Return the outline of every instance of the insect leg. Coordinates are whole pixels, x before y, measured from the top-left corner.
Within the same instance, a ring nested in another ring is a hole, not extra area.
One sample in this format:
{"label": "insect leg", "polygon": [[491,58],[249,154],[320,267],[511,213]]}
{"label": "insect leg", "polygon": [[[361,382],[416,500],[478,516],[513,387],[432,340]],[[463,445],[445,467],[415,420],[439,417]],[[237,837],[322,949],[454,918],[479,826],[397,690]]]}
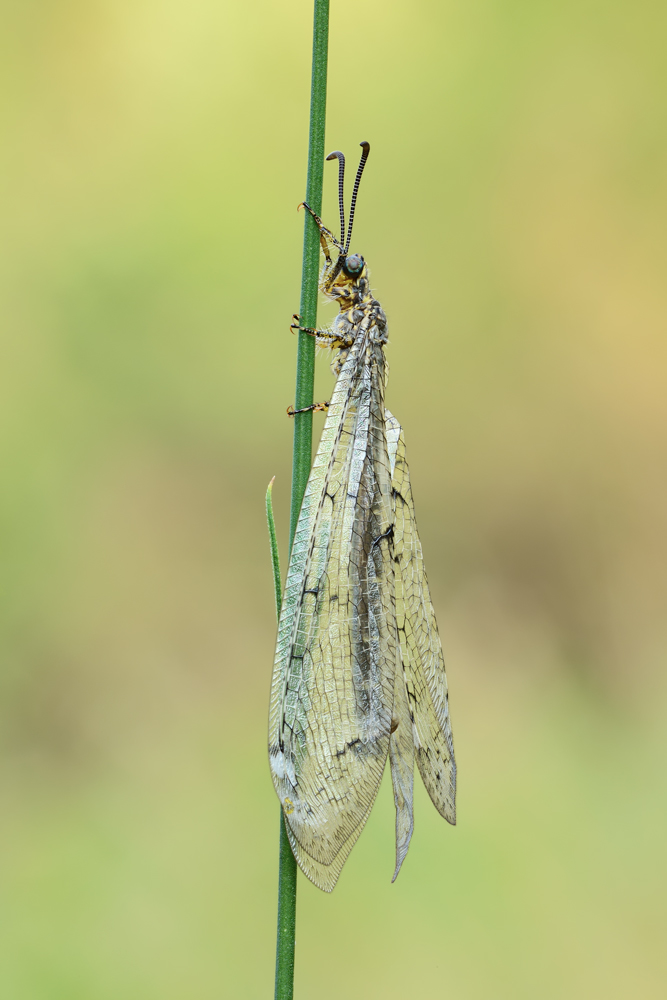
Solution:
{"label": "insect leg", "polygon": [[318,227],[323,251],[328,263],[332,263],[328,251],[328,241],[341,253],[343,252],[343,247],[327,227],[325,227],[318,215],[314,212],[306,202],[302,202],[297,208],[303,207],[308,211]]}
{"label": "insect leg", "polygon": [[313,412],[325,412],[330,405],[328,401],[326,401],[319,403],[315,403],[299,409],[295,409],[290,405],[287,409],[287,415],[292,417],[298,414],[312,411]]}
{"label": "insect leg", "polygon": [[302,326],[299,323],[299,316],[295,313],[292,318],[297,321],[290,325],[290,330],[298,330],[306,333],[316,338],[319,346],[326,346],[331,347],[343,345],[339,335],[329,330],[319,330]]}

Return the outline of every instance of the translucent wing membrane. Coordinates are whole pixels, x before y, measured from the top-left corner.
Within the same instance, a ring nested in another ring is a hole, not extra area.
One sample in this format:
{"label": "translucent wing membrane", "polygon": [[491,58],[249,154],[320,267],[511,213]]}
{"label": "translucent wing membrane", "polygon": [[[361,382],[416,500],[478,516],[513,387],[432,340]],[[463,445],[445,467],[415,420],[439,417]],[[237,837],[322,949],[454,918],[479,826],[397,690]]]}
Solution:
{"label": "translucent wing membrane", "polygon": [[415,760],[432,801],[443,817],[454,824],[456,773],[443,657],[417,532],[402,427],[387,409],[380,420],[384,376],[382,350],[360,338],[353,348],[338,380],[297,526],[281,619],[271,700],[270,755],[274,783],[284,808],[289,841],[301,869],[319,887],[330,892],[371,811],[389,751],[396,812],[396,878],[408,850],[413,828],[413,777]]}
{"label": "translucent wing membrane", "polygon": [[391,478],[384,423],[384,359],[381,346],[362,333],[353,345],[337,381],[297,525],[280,620],[270,710],[270,760],[275,787],[282,803],[294,855],[307,876],[323,889],[331,892],[344,862],[365,823],[377,793],[388,753],[399,651],[394,611]]}
{"label": "translucent wing membrane", "polygon": [[[404,687],[414,755],[424,784],[435,807],[448,822],[455,824],[456,769],[448,704],[447,684],[442,649],[424,568],[422,550],[416,526],[413,501],[402,429],[395,417],[386,409],[386,432],[392,475],[395,575],[395,615],[400,648],[400,675],[397,679],[397,689]],[[407,850],[412,823],[411,785],[406,776],[409,765],[406,735],[399,743],[402,720],[391,737],[398,745],[391,750],[392,774],[397,814],[397,866],[394,879]],[[397,694],[396,715],[400,705]]]}

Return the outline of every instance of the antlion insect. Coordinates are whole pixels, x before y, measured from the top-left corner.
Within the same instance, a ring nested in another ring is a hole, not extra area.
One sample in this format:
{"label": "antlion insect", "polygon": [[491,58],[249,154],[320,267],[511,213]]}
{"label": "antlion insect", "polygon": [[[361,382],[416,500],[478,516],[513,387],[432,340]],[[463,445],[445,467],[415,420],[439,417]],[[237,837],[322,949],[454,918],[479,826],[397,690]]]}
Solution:
{"label": "antlion insect", "polygon": [[330,331],[293,326],[315,337],[317,343],[338,352],[331,366],[338,379],[330,402],[305,409],[329,408],[317,454],[307,485],[295,533],[279,624],[270,706],[269,755],[274,784],[283,809],[291,847],[301,869],[319,888],[330,892],[369,815],[389,756],[396,809],[396,878],[408,849],[413,829],[413,780],[415,760],[433,804],[446,821],[455,824],[455,767],[444,662],[417,532],[403,434],[398,421],[384,408],[386,321],[382,308],[371,292],[365,258],[349,251],[357,192],[370,147],[366,141],[354,185],[346,239],[343,193],[345,160],[338,150],[326,158],[339,160],[340,242],[326,229],[317,215],[304,203],[318,227],[325,261],[320,289],[341,307]]}

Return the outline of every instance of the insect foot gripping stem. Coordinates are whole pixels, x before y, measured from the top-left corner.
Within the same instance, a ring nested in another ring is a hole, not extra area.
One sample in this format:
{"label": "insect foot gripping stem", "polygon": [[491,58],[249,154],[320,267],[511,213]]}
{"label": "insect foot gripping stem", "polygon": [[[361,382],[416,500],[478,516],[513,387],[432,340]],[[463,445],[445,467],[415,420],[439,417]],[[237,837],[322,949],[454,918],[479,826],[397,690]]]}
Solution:
{"label": "insect foot gripping stem", "polygon": [[311,412],[323,412],[327,411],[330,405],[328,401],[323,401],[325,402],[315,403],[299,409],[295,409],[290,405],[287,409],[287,415],[291,417],[301,413]]}

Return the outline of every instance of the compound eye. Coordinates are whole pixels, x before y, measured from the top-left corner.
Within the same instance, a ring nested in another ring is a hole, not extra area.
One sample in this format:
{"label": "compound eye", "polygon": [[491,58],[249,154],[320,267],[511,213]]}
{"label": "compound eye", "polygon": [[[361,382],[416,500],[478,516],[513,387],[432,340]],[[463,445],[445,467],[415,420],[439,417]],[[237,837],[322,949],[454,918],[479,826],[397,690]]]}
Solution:
{"label": "compound eye", "polygon": [[352,276],[356,276],[362,271],[364,264],[364,258],[358,254],[354,254],[347,257],[344,264],[344,268],[347,273]]}

